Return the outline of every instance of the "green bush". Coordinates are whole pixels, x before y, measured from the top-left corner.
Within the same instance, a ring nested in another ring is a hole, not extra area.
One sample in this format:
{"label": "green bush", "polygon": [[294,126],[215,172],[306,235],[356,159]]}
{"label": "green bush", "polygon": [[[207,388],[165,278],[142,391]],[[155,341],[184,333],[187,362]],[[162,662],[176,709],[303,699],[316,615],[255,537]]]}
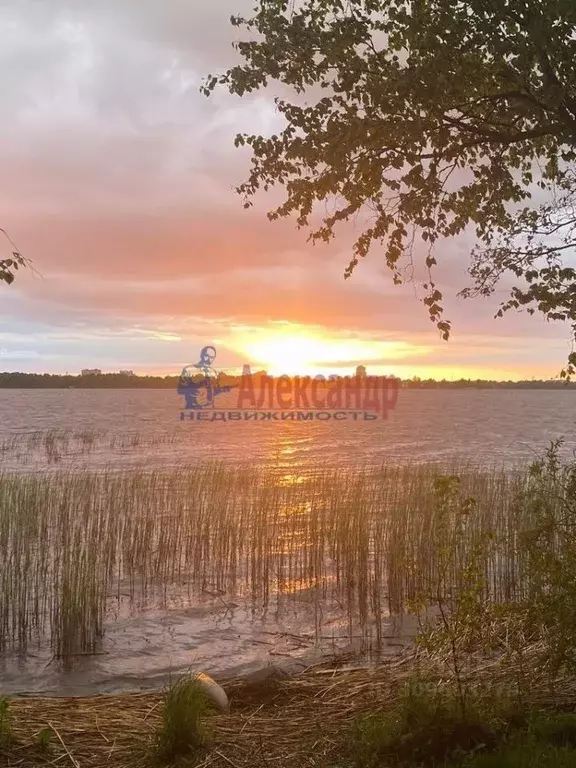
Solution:
{"label": "green bush", "polygon": [[467,756],[448,764],[446,768],[571,768],[576,765],[576,715],[568,713],[533,713],[527,718],[524,726],[509,734],[509,741],[490,754]]}
{"label": "green bush", "polygon": [[424,680],[414,679],[402,690],[392,710],[363,716],[354,723],[348,745],[349,764],[359,768],[409,768],[552,768],[576,767],[576,715],[568,713],[518,711],[514,703],[505,698],[499,698],[487,690],[467,691],[467,716],[462,716],[457,688],[435,688]]}
{"label": "green bush", "polygon": [[519,533],[518,545],[524,556],[526,567],[524,604],[526,613],[527,633],[542,644],[538,665],[547,671],[552,681],[555,675],[562,670],[576,671],[576,462],[562,463],[559,457],[560,442],[553,443],[542,459],[531,465],[526,489],[516,499],[516,516]]}
{"label": "green bush", "polygon": [[374,768],[381,765],[442,765],[449,756],[494,749],[506,730],[509,711],[508,701],[500,701],[482,696],[477,692],[468,692],[468,706],[464,716],[462,712],[459,691],[453,686],[442,689],[424,681],[414,679],[400,691],[396,705],[391,711],[371,714],[358,719],[353,726],[350,742],[350,752],[358,768]]}
{"label": "green bush", "polygon": [[[431,656],[443,664],[457,686],[463,716],[466,711],[466,689],[471,654],[499,656],[510,675],[519,700],[524,700],[537,681],[553,693],[558,674],[576,672],[576,461],[564,463],[560,460],[561,441],[553,443],[543,457],[531,465],[509,502],[507,524],[496,531],[479,523],[476,500],[466,496],[457,477],[438,477],[435,482],[433,548],[437,555],[433,584],[428,594],[417,595],[413,602],[413,612],[429,617],[422,627],[416,642]],[[512,561],[518,565],[515,577],[509,579],[508,566]],[[501,583],[507,584],[508,598],[502,599]]]}

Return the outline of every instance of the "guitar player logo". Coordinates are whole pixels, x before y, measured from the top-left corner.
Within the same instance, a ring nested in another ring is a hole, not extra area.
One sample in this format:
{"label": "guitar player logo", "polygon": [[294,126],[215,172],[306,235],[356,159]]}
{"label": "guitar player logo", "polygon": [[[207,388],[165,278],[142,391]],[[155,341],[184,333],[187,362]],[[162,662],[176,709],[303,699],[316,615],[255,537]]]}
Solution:
{"label": "guitar player logo", "polygon": [[202,348],[199,362],[184,367],[181,373],[177,391],[185,397],[185,409],[213,409],[215,405],[215,399],[219,394],[230,391],[236,385],[226,386],[221,385],[221,375],[212,366],[216,356],[216,348],[210,345]]}

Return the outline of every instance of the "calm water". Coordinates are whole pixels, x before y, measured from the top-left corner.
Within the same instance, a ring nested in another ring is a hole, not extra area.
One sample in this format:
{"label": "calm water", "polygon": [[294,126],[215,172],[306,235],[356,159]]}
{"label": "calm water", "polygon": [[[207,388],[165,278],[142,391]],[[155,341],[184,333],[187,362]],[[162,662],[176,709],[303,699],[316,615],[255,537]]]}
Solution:
{"label": "calm water", "polygon": [[[360,422],[284,422],[196,423],[180,421],[180,397],[167,390],[65,390],[23,391],[0,390],[0,470],[23,472],[79,467],[128,469],[131,465],[161,466],[200,461],[217,457],[227,462],[271,465],[288,474],[306,473],[326,465],[330,467],[412,461],[471,462],[476,464],[513,466],[532,460],[553,440],[563,437],[566,456],[576,450],[576,391],[468,390],[401,391],[396,408],[385,421]],[[62,668],[42,645],[23,659],[5,658],[0,665],[3,692],[34,691],[68,694],[156,688],[175,672],[192,667],[223,675],[252,670],[272,662],[306,665],[319,656],[350,645],[349,628],[336,605],[328,608],[320,623],[305,590],[296,598],[277,603],[264,614],[254,614],[248,602],[225,595],[209,595],[190,604],[176,590],[165,605],[148,605],[111,611],[101,652],[94,656],[74,658],[68,670]],[[410,636],[410,627],[390,625],[389,634]],[[397,647],[392,640],[388,652]]]}

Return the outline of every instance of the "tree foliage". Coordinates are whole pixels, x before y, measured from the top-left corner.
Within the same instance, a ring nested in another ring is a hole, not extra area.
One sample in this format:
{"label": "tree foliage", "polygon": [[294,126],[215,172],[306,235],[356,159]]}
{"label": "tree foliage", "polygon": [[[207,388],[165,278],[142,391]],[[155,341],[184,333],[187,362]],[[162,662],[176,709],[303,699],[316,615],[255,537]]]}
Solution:
{"label": "tree foliage", "polygon": [[[346,278],[375,243],[384,246],[386,261],[397,284],[405,280],[416,260],[421,260],[428,275],[423,300],[444,338],[449,336],[450,324],[443,316],[443,297],[433,278],[441,240],[472,230],[478,240],[469,263],[470,282],[461,295],[490,295],[503,274],[514,275],[514,287],[498,314],[514,308],[542,312],[548,319],[570,321],[576,335],[576,271],[566,260],[576,242],[576,4],[570,0],[266,0],[258,0],[251,17],[230,19],[246,39],[234,44],[244,61],[222,75],[209,77],[202,88],[207,95],[220,85],[241,96],[270,85],[294,92],[294,98],[277,97],[275,103],[286,124],[279,136],[238,135],[235,143],[252,149],[252,165],[248,179],[237,188],[247,208],[258,191],[279,184],[285,188],[286,200],[268,215],[272,219],[296,214],[299,226],[310,227],[311,240],[331,241],[341,223],[368,212],[367,224],[355,243]],[[319,225],[314,215],[320,200],[332,203]],[[576,354],[572,354],[567,371],[573,372]]]}

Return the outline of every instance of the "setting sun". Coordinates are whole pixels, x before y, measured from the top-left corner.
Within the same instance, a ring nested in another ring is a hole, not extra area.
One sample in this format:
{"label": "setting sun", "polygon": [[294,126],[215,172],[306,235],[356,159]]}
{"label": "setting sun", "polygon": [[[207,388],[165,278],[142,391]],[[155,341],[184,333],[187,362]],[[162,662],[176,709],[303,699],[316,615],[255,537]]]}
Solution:
{"label": "setting sun", "polygon": [[272,375],[292,374],[311,375],[324,372],[347,373],[358,364],[372,362],[376,365],[383,365],[416,354],[425,354],[430,350],[406,343],[395,341],[378,341],[353,337],[323,335],[322,329],[311,329],[293,324],[286,324],[286,326],[274,329],[252,329],[251,332],[239,331],[232,343],[235,349],[246,357],[247,362],[264,367]]}

